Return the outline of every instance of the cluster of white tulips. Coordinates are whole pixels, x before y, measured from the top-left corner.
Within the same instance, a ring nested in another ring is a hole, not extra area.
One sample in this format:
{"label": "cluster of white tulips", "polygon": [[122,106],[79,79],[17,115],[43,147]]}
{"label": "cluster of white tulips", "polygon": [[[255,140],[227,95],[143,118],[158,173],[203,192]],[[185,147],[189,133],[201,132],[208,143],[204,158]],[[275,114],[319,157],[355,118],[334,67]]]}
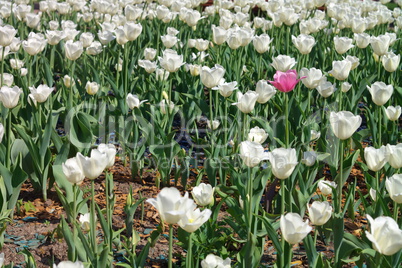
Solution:
{"label": "cluster of white tulips", "polygon": [[[46,199],[48,191],[54,186],[68,217],[60,219],[60,228],[68,245],[68,259],[53,267],[145,267],[150,249],[164,232],[164,224],[169,225],[169,246],[168,267],[260,267],[268,239],[278,254],[272,261],[278,267],[289,267],[293,260],[293,245],[302,243],[307,255],[305,263],[311,267],[341,267],[352,260],[358,266],[396,267],[401,261],[402,146],[400,128],[402,85],[400,60],[402,17],[402,1],[292,0],[216,0],[211,3],[203,0],[79,0],[55,1],[1,0],[0,5],[0,194],[0,230],[4,230],[17,201],[22,184],[27,181]],[[133,178],[142,176],[145,170],[154,174],[155,184],[161,192],[154,198],[136,198],[131,188],[126,199],[124,229],[115,230],[112,219],[116,200],[110,168],[115,164],[117,148],[123,163],[130,166]],[[133,227],[134,216],[138,207],[158,213],[162,224],[156,226],[142,250],[135,249],[142,238]],[[95,200],[95,181],[98,177],[105,181],[105,208],[101,209]],[[363,223],[362,232],[350,234],[345,226],[345,218]],[[186,257],[173,262],[173,244],[175,236]],[[317,238],[334,251],[333,258],[317,251]],[[364,190],[356,186],[357,179],[350,175],[353,168],[359,170]],[[81,185],[85,178],[90,180],[90,195],[85,195]],[[115,260],[115,252],[123,252],[124,261]],[[217,217],[225,209],[225,217]],[[0,248],[6,246],[1,238]]]}

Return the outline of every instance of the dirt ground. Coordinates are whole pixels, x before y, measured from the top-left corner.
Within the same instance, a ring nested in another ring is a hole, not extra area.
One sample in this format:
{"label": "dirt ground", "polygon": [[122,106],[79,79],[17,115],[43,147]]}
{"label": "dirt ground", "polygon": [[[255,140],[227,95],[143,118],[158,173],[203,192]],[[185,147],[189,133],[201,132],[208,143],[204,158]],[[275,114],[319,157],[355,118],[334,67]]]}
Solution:
{"label": "dirt ground", "polygon": [[[24,267],[24,256],[20,252],[25,249],[29,250],[35,259],[39,268],[49,267],[52,262],[57,263],[67,259],[67,245],[57,232],[57,228],[60,222],[61,216],[65,214],[54,189],[49,190],[47,202],[43,202],[40,193],[35,193],[29,181],[22,186],[19,204],[15,209],[13,221],[7,226],[4,246],[1,252],[5,253],[5,264],[14,263],[15,267]],[[114,175],[114,188],[116,199],[113,221],[114,229],[123,229],[125,215],[123,209],[131,186],[136,199],[141,191],[143,197],[148,198],[155,197],[158,192],[154,181],[155,173],[149,170],[140,178],[132,179],[130,168],[124,165],[120,160],[111,169]],[[138,248],[146,244],[146,239],[159,223],[159,217],[155,209],[145,202],[144,213],[144,220],[141,221],[140,208],[137,209],[134,222],[136,229],[142,238]],[[168,253],[167,233],[160,237],[155,247],[150,249],[146,267],[167,267],[166,260]],[[105,207],[105,182],[103,175],[95,181],[95,198],[101,207]],[[294,267],[308,267],[305,251],[301,245],[294,247]],[[275,249],[268,240],[265,247],[265,253],[262,259],[262,266],[267,267],[272,264],[276,257]],[[344,223],[347,231],[358,234],[361,230],[363,218],[357,217],[354,221],[348,220]],[[330,258],[333,254],[330,247],[319,242],[318,249]],[[174,251],[176,255],[186,255],[179,246],[175,246]],[[80,187],[84,189],[90,187],[90,181],[86,180]],[[362,177],[358,170],[353,170],[351,175]],[[221,214],[228,215],[223,208]],[[190,178],[190,183],[196,179]],[[177,187],[182,190],[182,186]],[[358,186],[364,187],[364,184]]]}

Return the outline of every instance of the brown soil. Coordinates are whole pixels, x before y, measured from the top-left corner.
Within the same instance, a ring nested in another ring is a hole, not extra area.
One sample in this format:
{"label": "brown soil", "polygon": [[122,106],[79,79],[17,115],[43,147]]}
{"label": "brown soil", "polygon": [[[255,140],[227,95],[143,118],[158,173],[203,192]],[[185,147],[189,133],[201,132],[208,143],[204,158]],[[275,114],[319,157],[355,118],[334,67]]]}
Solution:
{"label": "brown soil", "polygon": [[[43,202],[40,194],[34,192],[30,183],[26,182],[23,186],[19,197],[21,201],[15,210],[13,220],[7,227],[4,246],[1,251],[5,254],[5,264],[14,263],[15,267],[24,267],[24,256],[20,252],[25,249],[29,250],[37,263],[38,268],[49,267],[52,262],[57,263],[67,259],[67,244],[60,236],[57,228],[60,222],[61,216],[65,214],[53,187],[49,192],[47,201]],[[116,197],[116,203],[113,218],[113,226],[115,230],[123,228],[125,215],[123,209],[131,186],[136,199],[140,198],[139,193],[146,198],[155,197],[159,191],[155,186],[154,180],[156,173],[150,169],[143,174],[142,178],[131,179],[131,169],[118,160],[112,170],[114,177],[114,189]],[[137,247],[140,251],[142,246],[146,244],[146,239],[160,222],[157,212],[151,205],[145,202],[143,222],[141,221],[140,208],[136,210],[134,224],[142,239]],[[164,235],[160,237],[156,246],[150,249],[146,267],[166,267],[166,257],[168,253],[167,231]],[[103,175],[95,180],[95,199],[102,209],[105,205],[105,182]],[[354,221],[346,218],[345,227],[348,231],[358,236],[361,231],[361,225],[367,223],[358,214]],[[302,245],[294,248],[294,267],[308,267],[306,255]],[[262,259],[262,265],[271,265],[276,258],[276,253],[271,241],[267,241],[265,248],[265,253]],[[328,258],[333,255],[331,248],[319,241],[317,246]],[[359,179],[358,187],[364,188],[364,181],[359,170],[355,169],[351,174]],[[175,245],[174,251],[176,255],[186,255],[181,248]],[[86,180],[80,187],[84,190],[90,188],[90,182]],[[228,215],[223,208],[221,214],[220,219]],[[189,183],[194,182],[196,178],[190,178]],[[178,189],[184,190],[179,184]]]}

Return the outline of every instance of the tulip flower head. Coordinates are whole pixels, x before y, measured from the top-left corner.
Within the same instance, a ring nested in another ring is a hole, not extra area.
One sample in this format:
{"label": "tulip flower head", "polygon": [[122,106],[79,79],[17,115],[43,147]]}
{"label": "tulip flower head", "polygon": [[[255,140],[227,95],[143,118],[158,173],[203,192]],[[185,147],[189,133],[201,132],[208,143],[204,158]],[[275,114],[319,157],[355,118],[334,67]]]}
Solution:
{"label": "tulip flower head", "polygon": [[402,111],[401,106],[397,105],[399,106],[393,107],[395,106],[388,106],[385,110],[387,118],[391,121],[396,121],[398,120],[400,116]]}
{"label": "tulip flower head", "polygon": [[333,181],[320,180],[318,184],[318,187],[323,195],[326,196],[332,194],[332,189],[337,187],[337,184]]}
{"label": "tulip flower head", "polygon": [[391,199],[397,203],[400,204],[402,203],[402,174],[394,174],[393,176],[389,177],[387,177],[385,184],[386,184],[386,188],[389,194]]}
{"label": "tulip flower head", "polygon": [[188,192],[186,192],[184,197],[182,197],[178,189],[173,187],[168,188],[163,188],[159,193],[156,198],[150,198],[145,201],[149,203],[156,208],[163,222],[170,224],[174,224],[178,223],[181,218],[189,211],[193,211],[195,209],[196,205],[192,199],[188,198]]}
{"label": "tulip flower head", "polygon": [[212,213],[213,212],[209,209],[205,209],[201,212],[198,208],[194,210],[187,210],[186,212],[181,218],[178,222],[178,225],[184,230],[190,233],[194,232],[204,223],[209,219]]}
{"label": "tulip flower head", "polygon": [[237,92],[237,102],[232,104],[237,106],[241,112],[246,113],[250,113],[254,108],[256,102],[259,96],[259,94],[254,91],[249,91],[244,94],[240,93],[242,92]]}
{"label": "tulip flower head", "polygon": [[78,261],[74,262],[68,261],[63,261],[58,264],[59,265],[53,264],[53,268],[84,268],[84,264],[82,262]]}
{"label": "tulip flower head", "polygon": [[37,87],[37,88],[33,86],[31,87],[29,87],[31,93],[29,95],[31,98],[32,99],[37,102],[42,103],[46,101],[51,93],[53,92],[54,88],[55,87],[50,87],[44,84],[42,84]]}
{"label": "tulip flower head", "polygon": [[312,224],[319,226],[323,225],[328,221],[332,214],[332,208],[330,204],[326,201],[322,202],[316,201],[314,201],[311,206],[308,207],[309,215],[310,221],[311,219]]}
{"label": "tulip flower head", "polygon": [[356,130],[360,127],[362,120],[362,119],[359,115],[355,115],[348,111],[341,111],[339,112],[331,112],[330,115],[329,122],[330,120],[331,127],[336,137],[342,140],[345,140],[351,137]]}
{"label": "tulip flower head", "polygon": [[368,168],[373,171],[379,171],[386,163],[386,147],[382,146],[378,149],[377,149],[373,147],[365,147],[364,152],[364,156]]}
{"label": "tulip flower head", "polygon": [[262,145],[256,142],[248,141],[244,141],[240,143],[240,156],[243,161],[244,164],[249,167],[254,167],[258,165],[261,161],[266,160],[269,158],[269,154],[265,152],[264,153],[264,149]]}
{"label": "tulip flower head", "polygon": [[307,219],[304,223],[300,215],[296,213],[288,213],[285,215],[281,215],[280,222],[280,227],[282,235],[282,239],[285,239],[288,243],[293,245],[298,243],[307,236],[310,231],[313,229],[310,225],[309,227],[309,222]]}
{"label": "tulip flower head", "polygon": [[400,144],[394,145],[387,144],[386,147],[386,159],[390,166],[396,169],[402,168],[402,143],[398,143]]}
{"label": "tulip flower head", "polygon": [[209,184],[202,183],[192,189],[192,196],[197,204],[200,206],[207,206],[214,203],[214,193],[215,187],[213,187]]}
{"label": "tulip flower head", "polygon": [[383,82],[376,81],[378,82],[373,83],[371,87],[367,86],[368,89],[372,97],[373,102],[377,105],[380,106],[384,105],[391,97],[393,93],[394,89],[392,85],[387,85]]}
{"label": "tulip flower head", "polygon": [[140,100],[137,95],[136,95],[129,93],[126,98],[126,102],[130,109],[139,108],[141,104],[147,101],[149,100],[144,100],[140,101]]}
{"label": "tulip flower head", "polygon": [[392,217],[381,216],[374,219],[369,215],[366,216],[370,224],[370,232],[365,231],[367,237],[373,244],[373,248],[378,252],[387,256],[390,256],[402,249],[402,230],[400,230],[398,225]]}
{"label": "tulip flower head", "polygon": [[276,149],[269,153],[269,160],[271,164],[272,172],[276,178],[281,179],[285,179],[289,177],[292,173],[295,167],[298,163],[296,154],[296,150],[293,148],[276,148]]}
{"label": "tulip flower head", "polygon": [[293,90],[298,82],[302,79],[305,77],[298,79],[297,80],[298,75],[296,70],[292,69],[285,72],[279,71],[278,70],[274,76],[274,81],[268,81],[280,91],[285,92],[289,92]]}
{"label": "tulip flower head", "polygon": [[201,261],[201,267],[204,268],[218,268],[216,267],[223,268],[230,268],[231,266],[231,261],[229,257],[224,260],[220,257],[213,254],[209,254],[205,259]]}

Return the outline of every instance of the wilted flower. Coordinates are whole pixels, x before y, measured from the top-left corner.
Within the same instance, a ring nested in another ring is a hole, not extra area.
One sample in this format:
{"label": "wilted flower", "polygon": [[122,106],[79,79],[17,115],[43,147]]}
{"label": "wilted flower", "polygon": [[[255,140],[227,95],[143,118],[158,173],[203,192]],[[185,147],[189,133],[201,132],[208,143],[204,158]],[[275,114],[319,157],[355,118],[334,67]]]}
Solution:
{"label": "wilted flower", "polygon": [[67,159],[65,163],[62,163],[62,169],[64,174],[69,182],[73,184],[81,184],[85,177],[84,173],[81,166],[76,157],[71,158]]}
{"label": "wilted flower", "polygon": [[139,108],[141,104],[149,100],[146,100],[140,101],[137,95],[132,95],[134,94],[129,93],[126,98],[126,100],[127,104],[130,109]]}
{"label": "wilted flower", "polygon": [[53,92],[54,88],[55,87],[50,87],[44,84],[40,84],[37,88],[33,87],[35,86],[29,87],[31,93],[29,94],[31,98],[32,98],[37,102],[42,103],[46,101],[51,93]]}
{"label": "wilted flower", "polygon": [[310,221],[311,219],[312,224],[319,226],[324,225],[330,218],[332,214],[332,210],[333,210],[330,204],[326,201],[322,202],[316,201],[314,201],[311,206],[308,206],[309,215]]}
{"label": "wilted flower", "polygon": [[348,78],[350,72],[352,67],[352,63],[350,61],[346,60],[341,60],[343,61],[333,61],[332,64],[332,70],[328,72],[338,80],[344,80]]}
{"label": "wilted flower", "polygon": [[270,152],[269,155],[269,160],[271,164],[271,166],[272,172],[275,177],[279,179],[285,179],[289,177],[292,173],[298,163],[296,154],[296,150],[293,148],[277,148]]}
{"label": "wilted flower", "polygon": [[400,230],[398,225],[393,218],[384,216],[377,217],[375,220],[370,215],[366,215],[367,218],[370,224],[370,232],[365,231],[367,237],[373,244],[373,248],[380,253],[385,255],[390,256],[402,249],[402,230]]}
{"label": "wilted flower", "polygon": [[93,82],[87,81],[85,88],[87,93],[90,95],[94,95],[98,92],[99,88],[99,84],[95,82]]}
{"label": "wilted flower", "polygon": [[19,97],[22,92],[22,91],[19,87],[15,86],[14,87],[2,86],[0,90],[0,101],[3,103],[4,107],[11,109],[15,107],[18,103]]}
{"label": "wilted flower", "polygon": [[280,71],[276,71],[275,75],[274,76],[274,81],[268,81],[280,91],[284,92],[288,92],[293,90],[298,82],[301,80],[297,79],[298,75],[296,70],[289,70],[285,72]]}
{"label": "wilted flower", "polygon": [[225,82],[216,86],[217,87],[213,87],[212,90],[218,90],[221,95],[226,98],[232,95],[233,91],[237,89],[237,81],[232,81],[234,82],[228,82],[230,83]]}
{"label": "wilted flower", "polygon": [[291,56],[284,55],[280,55],[274,58],[273,59],[272,65],[277,71],[286,72],[292,68],[296,63],[295,59],[290,57]]}
{"label": "wilted flower", "polygon": [[362,120],[362,119],[359,115],[355,115],[348,111],[341,111],[339,112],[331,112],[330,115],[329,122],[330,120],[331,127],[336,137],[342,140],[345,140],[351,137],[356,130],[360,127]]}
{"label": "wilted flower", "polygon": [[397,121],[399,118],[401,114],[401,106],[397,105],[399,106],[393,107],[395,106],[388,106],[385,110],[385,114],[386,112],[387,118],[391,121]]}
{"label": "wilted flower", "polygon": [[167,49],[163,51],[163,57],[158,57],[161,67],[167,71],[171,73],[171,72],[175,72],[184,64],[183,61],[183,55],[178,55],[177,52],[169,49]]}
{"label": "wilted flower", "polygon": [[255,90],[258,95],[257,102],[261,104],[263,104],[269,101],[276,93],[275,87],[269,84],[268,83],[266,80],[259,80],[256,85],[256,90]]}
{"label": "wilted flower", "polygon": [[298,243],[308,235],[312,229],[312,227],[308,225],[309,221],[307,219],[304,223],[300,215],[296,213],[288,213],[285,215],[281,215],[280,222],[280,228],[282,236],[282,239],[284,239],[290,244],[296,244]]}
{"label": "wilted flower", "polygon": [[248,134],[248,140],[251,141],[261,144],[267,139],[268,135],[265,131],[265,130],[257,126],[251,129],[250,130]]}
{"label": "wilted flower", "polygon": [[204,268],[230,268],[231,266],[231,261],[229,257],[224,260],[221,258],[213,254],[209,254],[205,259],[201,261],[201,267]]}
{"label": "wilted flower", "polygon": [[257,99],[259,95],[256,92],[252,91],[248,91],[243,95],[241,92],[237,92],[237,102],[232,104],[237,106],[241,112],[245,113],[249,113],[253,110]]}
{"label": "wilted flower", "polygon": [[201,183],[199,185],[193,188],[192,192],[192,196],[197,204],[200,206],[206,206],[210,205],[214,203],[214,193],[215,187],[213,187],[209,184]]}
{"label": "wilted flower", "polygon": [[378,150],[373,147],[366,147],[364,150],[364,157],[368,168],[373,171],[379,171],[386,163],[386,148],[385,146],[381,146]]}
{"label": "wilted flower", "polygon": [[322,194],[326,196],[332,194],[332,188],[336,188],[337,186],[337,184],[333,181],[320,180],[318,184],[318,188],[319,188]]}
{"label": "wilted flower", "polygon": [[373,102],[377,105],[380,106],[384,105],[390,98],[392,96],[393,92],[394,89],[392,85],[387,85],[383,82],[376,81],[371,87],[367,86],[367,87],[372,97]]}
{"label": "wilted flower", "polygon": [[393,72],[396,71],[399,66],[400,60],[400,56],[399,54],[397,55],[392,52],[388,52],[380,58],[383,66],[385,70],[389,72]]}
{"label": "wilted flower", "polygon": [[223,83],[223,77],[225,73],[225,69],[220,65],[216,64],[213,68],[210,68],[206,66],[201,67],[200,78],[202,83],[208,88],[212,88],[218,86],[222,81]]}
{"label": "wilted flower", "polygon": [[168,188],[163,188],[159,193],[156,198],[150,198],[145,201],[149,203],[156,208],[163,222],[170,224],[176,224],[188,211],[192,211],[195,209],[196,205],[193,200],[188,198],[188,192],[186,192],[184,197],[182,197],[178,189],[173,187]]}
{"label": "wilted flower", "polygon": [[292,35],[292,42],[297,49],[298,49],[301,54],[305,54],[305,55],[310,53],[312,49],[316,42],[314,36],[302,34],[296,37]]}
{"label": "wilted flower", "polygon": [[260,143],[248,141],[244,141],[240,143],[240,156],[243,161],[244,164],[249,167],[254,167],[258,165],[261,161],[266,160],[269,158],[269,154],[265,152],[264,153],[264,149]]}

